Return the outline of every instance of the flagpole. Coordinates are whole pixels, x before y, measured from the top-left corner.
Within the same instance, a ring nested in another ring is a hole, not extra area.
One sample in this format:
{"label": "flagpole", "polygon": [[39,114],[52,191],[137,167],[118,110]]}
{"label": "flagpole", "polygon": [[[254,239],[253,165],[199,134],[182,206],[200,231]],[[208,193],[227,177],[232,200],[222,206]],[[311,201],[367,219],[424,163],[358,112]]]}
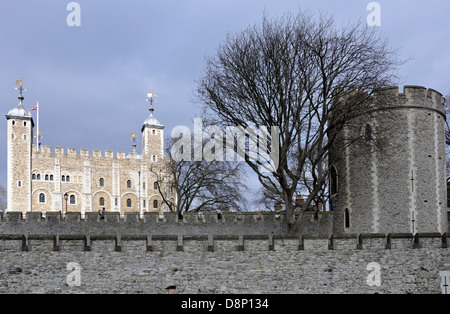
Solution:
{"label": "flagpole", "polygon": [[39,101],[37,101],[37,151],[40,151],[39,142],[40,133],[39,124]]}

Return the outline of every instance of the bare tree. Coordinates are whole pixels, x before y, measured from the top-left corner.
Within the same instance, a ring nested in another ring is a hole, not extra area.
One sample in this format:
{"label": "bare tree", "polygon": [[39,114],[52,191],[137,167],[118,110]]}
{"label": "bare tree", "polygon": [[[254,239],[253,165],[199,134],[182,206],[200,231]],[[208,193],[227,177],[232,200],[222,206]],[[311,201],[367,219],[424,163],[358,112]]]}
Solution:
{"label": "bare tree", "polygon": [[[198,82],[198,100],[203,106],[205,115],[223,125],[234,125],[246,128],[253,125],[279,128],[279,134],[269,134],[268,141],[280,144],[270,148],[271,153],[277,154],[278,166],[269,173],[260,171],[259,162],[246,157],[247,164],[255,171],[262,186],[272,194],[279,195],[285,206],[289,231],[297,232],[304,213],[314,199],[323,196],[329,170],[327,162],[328,152],[345,122],[364,113],[375,90],[393,84],[396,69],[401,63],[397,61],[395,51],[389,48],[387,40],[377,33],[375,29],[359,23],[338,29],[332,17],[315,17],[301,12],[297,16],[287,15],[279,19],[263,18],[262,25],[256,25],[234,35],[229,35],[219,47],[216,55],[207,59],[205,72]],[[304,177],[307,171],[309,180],[307,187],[309,195],[305,201],[301,213],[295,219],[293,199],[295,193],[305,185]]]}
{"label": "bare tree", "polygon": [[[446,163],[447,177],[447,181],[449,181],[450,179],[450,131],[450,127],[447,119],[446,121],[445,129],[446,143]],[[450,116],[450,93],[446,95],[445,100],[445,111],[447,118]]]}
{"label": "bare tree", "polygon": [[[232,209],[238,211],[242,211],[246,203],[244,195],[247,190],[244,180],[243,163],[220,161],[207,161],[203,159],[195,162],[194,158],[187,160],[179,160],[171,158],[167,164],[167,176],[162,176],[161,172],[150,170],[157,176],[159,193],[166,205],[173,207],[180,214],[187,212],[206,212],[213,211],[222,212]],[[167,152],[171,157],[173,140],[168,140]],[[168,197],[170,194],[175,195],[174,201]],[[170,189],[173,192],[168,194],[166,188]]]}

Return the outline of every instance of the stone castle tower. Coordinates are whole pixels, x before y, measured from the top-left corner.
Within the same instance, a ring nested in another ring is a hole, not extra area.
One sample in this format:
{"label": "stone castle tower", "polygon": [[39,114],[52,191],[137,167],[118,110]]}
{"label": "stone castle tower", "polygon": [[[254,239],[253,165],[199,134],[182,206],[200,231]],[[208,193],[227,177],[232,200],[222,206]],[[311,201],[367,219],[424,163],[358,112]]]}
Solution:
{"label": "stone castle tower", "polygon": [[[7,143],[8,151],[8,174],[7,183],[8,211],[21,212],[25,215],[30,212],[79,212],[83,215],[89,212],[97,212],[104,208],[106,212],[120,213],[133,212],[137,213],[170,211],[176,205],[170,178],[166,170],[167,159],[164,154],[164,126],[154,117],[153,92],[147,93],[150,104],[150,115],[144,122],[142,128],[142,154],[137,154],[135,141],[133,151],[127,155],[123,152],[118,152],[94,150],[91,155],[88,149],[83,149],[56,147],[52,152],[49,146],[33,145],[33,133],[34,123],[31,113],[23,107],[22,80],[18,81],[20,90],[19,104],[6,115],[8,127]],[[164,202],[161,193],[170,203]]]}
{"label": "stone castle tower", "polygon": [[20,93],[19,98],[19,103],[16,108],[10,110],[6,116],[7,120],[7,201],[10,211],[31,211],[32,206],[31,201],[31,160],[32,152],[33,130],[34,124],[31,113],[23,107],[23,99],[24,101],[22,79],[17,82]]}
{"label": "stone castle tower", "polygon": [[404,93],[399,93],[398,87],[386,88],[375,94],[370,112],[347,123],[339,135],[346,144],[333,147],[330,152],[330,206],[333,211],[333,233],[338,234],[361,233],[447,233],[447,217],[445,133],[445,117],[444,99],[441,94],[431,89],[415,86],[404,86]]}

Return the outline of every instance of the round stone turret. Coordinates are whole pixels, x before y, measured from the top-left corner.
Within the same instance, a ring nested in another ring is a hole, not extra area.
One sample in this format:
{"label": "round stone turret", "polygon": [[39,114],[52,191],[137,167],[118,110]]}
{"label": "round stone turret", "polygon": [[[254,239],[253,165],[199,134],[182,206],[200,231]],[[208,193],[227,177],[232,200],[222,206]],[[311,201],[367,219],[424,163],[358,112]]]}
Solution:
{"label": "round stone turret", "polygon": [[335,234],[362,233],[445,233],[448,227],[447,216],[445,133],[445,116],[444,99],[441,94],[433,90],[418,86],[404,86],[404,93],[399,93],[398,87],[386,88],[377,92],[373,98],[370,112],[348,122],[338,136],[343,141],[337,141],[330,151],[330,206],[334,213],[333,230]]}

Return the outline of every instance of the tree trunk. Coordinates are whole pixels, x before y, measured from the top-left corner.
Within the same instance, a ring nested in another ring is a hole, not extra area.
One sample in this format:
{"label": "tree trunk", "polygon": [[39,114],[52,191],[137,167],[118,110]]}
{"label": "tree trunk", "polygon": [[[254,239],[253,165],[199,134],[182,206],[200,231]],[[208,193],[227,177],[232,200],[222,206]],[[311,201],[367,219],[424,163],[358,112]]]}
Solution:
{"label": "tree trunk", "polygon": [[294,212],[295,208],[292,199],[292,197],[285,197],[288,199],[285,199],[286,217],[288,233],[290,234],[294,234],[298,231],[296,227],[296,223],[294,215]]}

